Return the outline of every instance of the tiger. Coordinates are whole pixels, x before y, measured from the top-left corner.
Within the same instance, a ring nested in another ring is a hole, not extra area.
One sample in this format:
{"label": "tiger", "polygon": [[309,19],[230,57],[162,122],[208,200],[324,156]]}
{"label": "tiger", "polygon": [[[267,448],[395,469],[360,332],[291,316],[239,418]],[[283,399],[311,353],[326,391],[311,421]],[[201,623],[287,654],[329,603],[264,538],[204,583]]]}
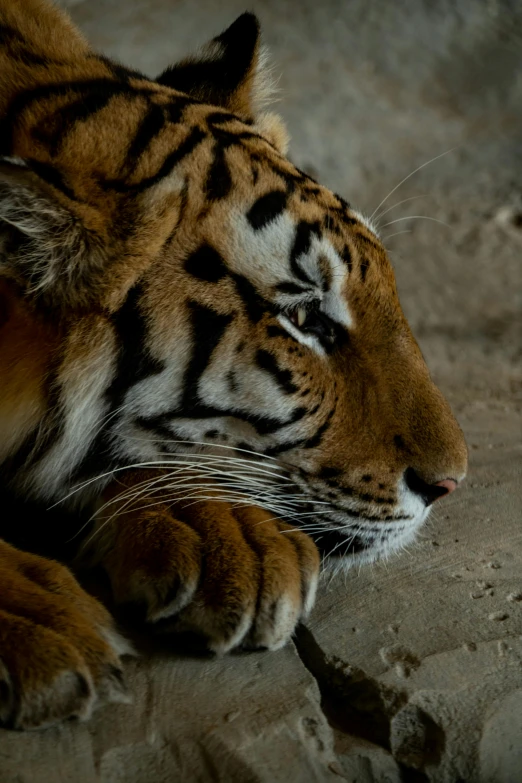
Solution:
{"label": "tiger", "polygon": [[[321,563],[364,564],[386,556],[410,543],[425,522],[433,502],[456,489],[468,470],[466,442],[447,402],[434,383],[402,311],[389,258],[373,222],[299,168],[287,156],[289,136],[281,117],[269,110],[270,68],[256,16],[246,12],[196,54],[170,66],[154,80],[93,50],[63,11],[47,0],[0,0],[0,472],[2,489],[37,510],[66,511],[86,524],[83,556],[107,574],[115,605],[129,604],[153,631],[196,638],[211,652],[282,648],[314,605]],[[4,507],[0,535],[0,725],[14,729],[45,727],[73,717],[84,721],[103,703],[128,700],[121,659],[132,651],[107,608],[82,588],[69,566],[9,542],[5,527],[18,523]]]}

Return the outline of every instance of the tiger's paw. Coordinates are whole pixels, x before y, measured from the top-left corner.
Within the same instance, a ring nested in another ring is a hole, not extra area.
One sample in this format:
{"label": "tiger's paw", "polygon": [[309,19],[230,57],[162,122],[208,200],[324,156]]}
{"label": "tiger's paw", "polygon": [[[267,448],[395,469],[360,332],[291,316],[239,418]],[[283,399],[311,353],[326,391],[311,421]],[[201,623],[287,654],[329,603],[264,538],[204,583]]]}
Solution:
{"label": "tiger's paw", "polygon": [[274,518],[269,512],[254,506],[234,506],[224,501],[200,501],[187,505],[169,505],[158,502],[143,510],[126,511],[106,525],[100,524],[97,549],[111,580],[115,600],[119,603],[142,604],[147,620],[163,631],[196,635],[211,652],[223,653],[236,648],[277,650],[289,640],[298,622],[305,618],[313,606],[319,574],[320,557],[313,541],[302,532]]}
{"label": "tiger's paw", "polygon": [[117,632],[107,611],[81,588],[69,570],[56,562],[20,551],[0,540],[0,726],[15,729],[33,729],[45,727],[70,718],[87,719],[97,705],[106,702],[130,702],[123,681],[119,657],[132,651],[129,645]]}

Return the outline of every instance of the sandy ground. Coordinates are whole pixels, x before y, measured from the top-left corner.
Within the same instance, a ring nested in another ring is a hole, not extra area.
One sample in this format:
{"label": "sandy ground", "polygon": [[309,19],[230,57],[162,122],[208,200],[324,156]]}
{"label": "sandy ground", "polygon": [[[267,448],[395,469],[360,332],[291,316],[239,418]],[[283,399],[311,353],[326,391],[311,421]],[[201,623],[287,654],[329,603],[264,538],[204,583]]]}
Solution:
{"label": "sandy ground", "polygon": [[[297,781],[439,781],[443,783],[516,783],[522,779],[522,261],[522,7],[513,0],[373,0],[327,1],[250,0],[248,7],[259,14],[280,76],[281,106],[293,138],[291,153],[296,162],[369,214],[404,177],[424,165],[387,199],[381,224],[394,263],[403,304],[436,380],[449,398],[468,438],[471,470],[465,487],[439,506],[418,545],[393,561],[325,582],[310,623],[299,634],[294,645],[278,653],[204,661],[157,653],[128,664],[128,674],[136,703],[102,710],[89,726],[70,725],[31,736],[0,732],[0,779],[5,783],[120,783]],[[229,24],[245,7],[244,0],[176,0],[82,0],[69,4],[74,18],[97,48],[153,75]]]}

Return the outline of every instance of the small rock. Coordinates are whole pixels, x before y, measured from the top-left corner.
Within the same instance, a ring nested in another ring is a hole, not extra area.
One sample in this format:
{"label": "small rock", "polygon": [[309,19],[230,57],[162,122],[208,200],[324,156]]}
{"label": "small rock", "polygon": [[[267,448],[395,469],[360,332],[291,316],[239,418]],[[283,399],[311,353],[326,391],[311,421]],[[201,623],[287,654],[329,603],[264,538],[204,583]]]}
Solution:
{"label": "small rock", "polygon": [[489,620],[500,622],[506,620],[509,616],[509,615],[503,612],[499,611],[500,612],[494,612],[489,614],[488,617]]}
{"label": "small rock", "polygon": [[519,229],[522,229],[522,211],[517,207],[509,205],[504,205],[497,210],[494,216],[495,222],[503,226]]}
{"label": "small rock", "polygon": [[440,727],[435,724],[430,716],[417,706],[409,704],[398,711],[391,721],[390,730],[390,743],[393,757],[400,763],[417,770],[422,769],[426,763],[434,761],[440,755],[440,750],[444,743],[444,738]]}
{"label": "small rock", "polygon": [[522,592],[515,592],[508,594],[506,598],[507,598],[508,601],[513,603],[522,602]]}
{"label": "small rock", "polygon": [[384,663],[390,667],[393,667],[397,675],[402,678],[408,678],[411,672],[416,670],[420,665],[420,660],[413,652],[408,649],[397,644],[389,647],[384,647],[380,649],[380,656]]}
{"label": "small rock", "polygon": [[403,679],[407,679],[409,676],[411,671],[410,667],[403,662],[397,662],[394,667],[396,673],[399,678]]}
{"label": "small rock", "polygon": [[509,649],[508,645],[505,641],[501,640],[498,643],[498,653],[500,657],[505,657]]}

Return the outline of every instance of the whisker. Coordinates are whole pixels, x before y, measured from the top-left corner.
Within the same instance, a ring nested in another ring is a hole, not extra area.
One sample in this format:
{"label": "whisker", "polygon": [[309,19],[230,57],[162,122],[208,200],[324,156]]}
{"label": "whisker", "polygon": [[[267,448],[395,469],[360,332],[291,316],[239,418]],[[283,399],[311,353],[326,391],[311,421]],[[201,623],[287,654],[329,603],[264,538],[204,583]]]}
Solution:
{"label": "whisker", "polygon": [[[188,507],[202,501],[216,501],[221,502],[225,501],[236,504],[236,506],[251,506],[260,505],[279,515],[273,519],[284,517],[292,516],[291,511],[289,512],[273,505],[257,497],[252,498],[246,495],[229,494],[225,493],[225,496],[221,495],[216,496],[207,494],[193,495],[186,495],[180,498],[177,495],[173,498],[162,498],[150,503],[138,507],[132,506],[128,508],[136,498],[136,494],[132,496],[123,507],[118,509],[107,519],[102,518],[103,522],[84,543],[82,547],[84,550],[91,543],[114,518],[121,516],[132,511],[141,511],[165,503],[167,504],[174,499],[179,503],[183,503],[183,507]],[[184,502],[190,499],[190,503]],[[117,499],[122,499],[119,495]],[[99,517],[99,512],[95,515]],[[207,490],[208,486],[204,485]]]}
{"label": "whisker", "polygon": [[167,459],[160,459],[126,465],[98,475],[79,484],[72,488],[70,492],[50,506],[49,510],[68,499],[75,494],[93,483],[100,481],[106,478],[114,477],[115,474],[123,471],[152,468],[167,468],[173,466],[181,466],[188,468],[194,469],[198,467],[198,463],[194,463],[194,459],[221,462],[233,461],[236,462],[242,462],[249,470],[270,475],[279,480],[294,483],[287,476],[271,472],[268,466],[261,466],[253,462],[227,456],[219,457],[215,455],[201,454],[191,454],[185,455],[177,454],[173,454]]}
{"label": "whisker", "polygon": [[398,235],[408,233],[412,233],[412,229],[407,229],[409,230],[406,230],[395,232],[385,237],[383,237],[383,241],[387,241],[391,238]]}
{"label": "whisker", "polygon": [[[215,444],[206,442],[171,439],[160,439],[154,438],[153,443],[168,443],[181,444],[185,446],[189,445],[191,446],[195,445],[207,448],[221,448],[227,450],[249,454],[271,461],[280,467],[278,460],[275,458],[257,451],[218,443]],[[138,440],[146,440],[150,442],[150,439],[144,438],[140,438],[136,436],[131,436],[131,439]]]}
{"label": "whisker", "polygon": [[452,228],[449,224],[439,219],[427,216],[419,215],[411,215],[396,219],[385,224],[380,228],[385,228],[398,222],[401,222],[407,220],[418,219],[422,219],[438,223],[443,225],[449,228]]}
{"label": "whisker", "polygon": [[454,147],[436,156],[419,166],[396,185],[380,203],[376,208],[370,217],[370,220],[372,220],[374,216],[378,211],[390,197],[399,188],[409,179],[415,174],[419,171],[433,162],[437,160],[454,151],[458,147]]}
{"label": "whisker", "polygon": [[422,195],[418,195],[406,198],[396,203],[392,206],[378,213],[375,217],[376,224],[380,218],[397,207],[405,203],[416,199],[423,198],[427,198],[429,194],[424,194]]}

